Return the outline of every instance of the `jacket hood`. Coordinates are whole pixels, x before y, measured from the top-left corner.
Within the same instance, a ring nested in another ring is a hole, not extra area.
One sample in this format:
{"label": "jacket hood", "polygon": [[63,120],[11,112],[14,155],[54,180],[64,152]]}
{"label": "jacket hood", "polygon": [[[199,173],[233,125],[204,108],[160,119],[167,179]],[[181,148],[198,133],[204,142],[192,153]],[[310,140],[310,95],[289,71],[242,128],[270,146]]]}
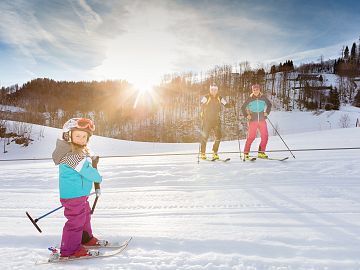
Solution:
{"label": "jacket hood", "polygon": [[63,140],[57,139],[56,146],[56,147],[52,154],[52,158],[55,164],[55,165],[59,165],[61,159],[68,153],[72,151],[71,143],[67,142]]}

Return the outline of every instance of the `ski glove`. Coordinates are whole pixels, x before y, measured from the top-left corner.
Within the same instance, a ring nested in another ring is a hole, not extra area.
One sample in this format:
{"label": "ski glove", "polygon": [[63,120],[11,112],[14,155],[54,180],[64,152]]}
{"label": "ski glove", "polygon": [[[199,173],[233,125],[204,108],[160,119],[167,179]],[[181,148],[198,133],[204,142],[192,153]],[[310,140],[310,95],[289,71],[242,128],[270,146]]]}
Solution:
{"label": "ski glove", "polygon": [[95,190],[96,196],[96,197],[100,197],[101,193],[101,189],[97,189]]}
{"label": "ski glove", "polygon": [[96,169],[97,169],[97,165],[99,161],[99,156],[93,156],[92,159],[92,167]]}

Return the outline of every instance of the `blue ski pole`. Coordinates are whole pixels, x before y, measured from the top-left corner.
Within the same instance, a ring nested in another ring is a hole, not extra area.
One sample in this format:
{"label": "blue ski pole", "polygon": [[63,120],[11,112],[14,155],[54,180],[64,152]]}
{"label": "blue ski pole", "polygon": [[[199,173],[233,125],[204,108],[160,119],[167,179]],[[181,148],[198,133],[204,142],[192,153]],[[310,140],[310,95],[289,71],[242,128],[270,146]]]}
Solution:
{"label": "blue ski pole", "polygon": [[[59,208],[54,209],[47,213],[35,219],[32,218],[30,214],[26,211],[26,214],[27,216],[35,227],[41,234],[42,232],[40,228],[37,224],[38,221],[43,218],[64,207],[62,206],[57,207]],[[90,194],[90,196],[96,193],[94,192]]]}

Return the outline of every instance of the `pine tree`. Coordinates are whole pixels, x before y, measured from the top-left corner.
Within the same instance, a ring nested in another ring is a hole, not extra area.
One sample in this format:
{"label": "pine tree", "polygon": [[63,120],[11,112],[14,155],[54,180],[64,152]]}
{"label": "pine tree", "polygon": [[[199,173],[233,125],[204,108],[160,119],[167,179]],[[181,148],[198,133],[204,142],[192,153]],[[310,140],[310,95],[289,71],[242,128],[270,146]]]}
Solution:
{"label": "pine tree", "polygon": [[356,59],[356,50],[357,52],[356,47],[356,43],[354,42],[352,46],[350,56],[350,60],[355,61]]}
{"label": "pine tree", "polygon": [[329,93],[329,97],[328,102],[332,104],[332,109],[335,110],[339,110],[340,105],[340,101],[339,94],[336,87],[334,88],[336,89],[331,89]]}
{"label": "pine tree", "polygon": [[360,91],[358,91],[354,99],[354,104],[353,105],[360,108]]}
{"label": "pine tree", "polygon": [[272,65],[270,71],[271,74],[275,74],[276,72],[276,66],[274,65]]}
{"label": "pine tree", "polygon": [[347,45],[344,51],[344,59],[347,59],[345,60],[349,59],[349,49]]}

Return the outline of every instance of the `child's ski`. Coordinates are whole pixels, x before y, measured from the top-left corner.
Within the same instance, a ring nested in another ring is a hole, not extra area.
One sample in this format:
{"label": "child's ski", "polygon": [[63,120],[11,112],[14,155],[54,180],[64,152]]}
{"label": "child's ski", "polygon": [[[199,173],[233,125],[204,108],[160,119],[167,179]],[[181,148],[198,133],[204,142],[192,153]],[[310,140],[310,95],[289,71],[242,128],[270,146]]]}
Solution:
{"label": "child's ski", "polygon": [[123,242],[113,242],[101,240],[100,239],[101,245],[93,246],[89,246],[83,245],[84,248],[89,249],[109,248],[119,248],[123,247],[123,246],[128,244],[128,240],[127,240]]}
{"label": "child's ski", "polygon": [[35,264],[38,265],[42,264],[63,263],[73,261],[92,259],[98,258],[102,258],[114,256],[119,254],[125,250],[132,239],[132,237],[131,237],[123,243],[121,247],[114,250],[99,250],[101,249],[94,251],[94,250],[90,253],[94,255],[89,256],[77,257],[60,257],[60,254],[58,250],[53,250],[53,252],[50,257],[51,258],[36,261]]}

